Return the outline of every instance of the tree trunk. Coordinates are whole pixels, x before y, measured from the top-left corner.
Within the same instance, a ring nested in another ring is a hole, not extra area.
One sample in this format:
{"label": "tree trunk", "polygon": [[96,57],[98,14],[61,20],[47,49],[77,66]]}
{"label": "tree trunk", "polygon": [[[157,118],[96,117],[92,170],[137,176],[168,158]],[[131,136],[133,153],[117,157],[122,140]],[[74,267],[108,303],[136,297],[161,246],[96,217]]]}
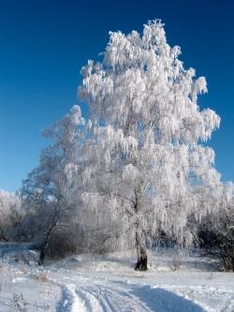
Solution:
{"label": "tree trunk", "polygon": [[146,249],[144,236],[142,235],[137,231],[136,232],[136,244],[137,258],[137,262],[135,268],[136,271],[145,271],[148,269],[147,266],[147,254]]}
{"label": "tree trunk", "polygon": [[38,261],[38,265],[43,265],[44,263],[45,256],[46,252],[46,247],[42,247],[40,251],[39,260]]}
{"label": "tree trunk", "polygon": [[48,246],[50,242],[50,238],[53,232],[57,226],[58,222],[59,222],[60,214],[59,215],[60,211],[58,208],[52,216],[51,221],[49,228],[45,236],[45,238],[41,246],[39,258],[38,263],[38,265],[42,265],[44,264],[44,260],[48,249]]}

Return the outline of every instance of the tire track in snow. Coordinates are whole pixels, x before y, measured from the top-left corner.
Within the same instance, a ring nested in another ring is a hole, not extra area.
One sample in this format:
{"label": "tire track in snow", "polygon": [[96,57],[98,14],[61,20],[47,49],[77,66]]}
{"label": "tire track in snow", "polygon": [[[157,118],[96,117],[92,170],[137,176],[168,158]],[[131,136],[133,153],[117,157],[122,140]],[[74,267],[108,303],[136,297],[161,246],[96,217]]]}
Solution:
{"label": "tire track in snow", "polygon": [[118,312],[122,311],[127,312],[148,312],[152,311],[141,301],[139,297],[132,294],[130,289],[126,283],[119,285],[114,284],[110,281],[103,281],[100,283],[84,276],[80,275],[78,279],[66,277],[62,282],[53,282],[62,288],[62,297],[57,306],[56,312]]}
{"label": "tire track in snow", "polygon": [[108,287],[99,284],[93,285],[95,284],[87,286],[82,286],[76,290],[77,295],[82,296],[85,300],[88,311],[93,312],[117,312],[121,311],[130,312],[139,312],[143,311],[147,312],[152,311],[147,307],[140,301],[138,297],[132,295],[124,289],[111,288],[108,284]]}
{"label": "tire track in snow", "polygon": [[76,289],[76,294],[82,299],[83,299],[86,309],[90,312],[103,311],[105,307],[101,304],[100,300],[94,295],[93,296],[92,292],[85,290],[81,287]]}
{"label": "tire track in snow", "polygon": [[79,298],[76,294],[76,285],[72,284],[62,284],[64,285],[56,284],[61,287],[62,293],[62,297],[59,303],[57,303],[57,307],[56,312],[81,312],[86,311],[85,307],[84,302],[83,300],[79,300]]}

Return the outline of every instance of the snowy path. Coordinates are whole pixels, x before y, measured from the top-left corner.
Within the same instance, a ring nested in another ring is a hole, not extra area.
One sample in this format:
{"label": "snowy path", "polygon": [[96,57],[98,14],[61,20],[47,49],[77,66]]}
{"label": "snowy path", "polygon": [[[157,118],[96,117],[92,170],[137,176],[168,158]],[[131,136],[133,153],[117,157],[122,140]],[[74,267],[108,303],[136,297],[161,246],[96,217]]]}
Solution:
{"label": "snowy path", "polygon": [[96,278],[95,282],[92,278],[83,278],[80,274],[79,278],[79,282],[68,277],[64,278],[62,286],[63,292],[62,300],[59,305],[57,312],[70,311],[74,312],[78,311],[97,312],[116,312],[123,311],[128,312],[159,311],[164,312],[168,311],[189,312],[201,312],[205,310],[202,307],[190,300],[185,299],[183,296],[176,295],[173,291],[166,290],[166,289],[149,285],[135,284],[130,283],[130,282],[103,280],[98,281]]}
{"label": "snowy path", "polygon": [[[192,272],[153,272],[139,273],[135,272],[130,268],[121,272],[105,271],[95,271],[96,269],[89,271],[84,267],[75,270],[60,270],[59,274],[53,272],[53,280],[60,284],[65,289],[67,295],[62,299],[66,304],[67,309],[58,309],[57,312],[68,311],[107,312],[111,311],[138,312],[148,311],[169,312],[200,312],[204,311],[213,312],[234,312],[234,282],[232,274],[202,272],[204,273]],[[108,263],[104,266],[108,267]]]}
{"label": "snowy path", "polygon": [[[78,257],[70,257],[63,261],[52,263],[47,262],[45,266],[38,267],[37,263],[38,253],[27,250],[27,246],[5,245],[0,246],[0,254],[2,261],[0,265],[0,311],[26,311],[33,312],[37,311],[62,312],[163,312],[234,312],[234,273],[228,273],[201,271],[189,271],[185,269],[174,272],[169,269],[163,272],[160,266],[151,267],[149,271],[142,273],[134,271],[129,262],[111,258],[86,255]],[[154,262],[160,261],[155,257]]]}
{"label": "snowy path", "polygon": [[[120,312],[118,311],[131,312],[155,311],[164,312],[200,312],[204,311],[215,312],[234,312],[234,290],[221,287],[217,287],[206,285],[197,286],[190,282],[186,285],[167,285],[161,280],[160,285],[152,285],[152,277],[144,279],[136,284],[135,281],[112,280],[105,277],[88,278],[78,274],[78,278],[65,277],[61,284],[64,291],[63,299],[57,312],[69,311],[74,312],[80,311],[95,312]],[[197,276],[196,284],[201,277]]]}

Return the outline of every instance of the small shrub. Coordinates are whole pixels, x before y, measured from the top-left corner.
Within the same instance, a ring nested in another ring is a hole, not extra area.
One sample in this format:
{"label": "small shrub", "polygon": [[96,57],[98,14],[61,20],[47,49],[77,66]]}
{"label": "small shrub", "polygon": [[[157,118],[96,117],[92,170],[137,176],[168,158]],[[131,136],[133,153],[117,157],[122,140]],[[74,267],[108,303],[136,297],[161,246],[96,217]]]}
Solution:
{"label": "small shrub", "polygon": [[179,270],[181,266],[181,262],[178,256],[174,255],[176,256],[173,256],[172,262],[171,265],[171,269],[174,271]]}
{"label": "small shrub", "polygon": [[61,258],[68,255],[76,253],[76,245],[71,237],[72,236],[66,233],[54,233],[51,237],[48,245],[47,254],[49,256],[52,258]]}
{"label": "small shrub", "polygon": [[43,273],[37,275],[35,274],[31,275],[31,277],[42,283],[46,283],[49,282],[49,278],[47,274]]}
{"label": "small shrub", "polygon": [[19,293],[13,293],[12,308],[13,306],[14,311],[26,312],[27,311],[26,307],[27,303],[22,293],[18,294]]}

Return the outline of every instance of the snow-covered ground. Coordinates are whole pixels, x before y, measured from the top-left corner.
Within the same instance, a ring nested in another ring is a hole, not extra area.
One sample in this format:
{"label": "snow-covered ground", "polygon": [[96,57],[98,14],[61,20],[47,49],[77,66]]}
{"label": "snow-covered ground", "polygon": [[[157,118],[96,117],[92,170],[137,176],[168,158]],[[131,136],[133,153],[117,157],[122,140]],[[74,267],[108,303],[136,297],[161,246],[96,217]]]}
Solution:
{"label": "snow-covered ground", "polygon": [[179,255],[169,251],[165,254],[149,251],[149,270],[145,272],[135,272],[133,268],[135,257],[134,253],[114,254],[107,256],[83,255],[69,257],[64,260],[49,263],[48,260],[43,267],[37,265],[38,254],[34,251],[28,249],[28,245],[23,245],[0,243],[0,311],[53,311],[57,312],[70,311],[78,312],[87,311],[99,312],[120,311],[147,311],[166,312],[176,311],[180,312],[223,311],[234,312],[234,273],[217,272],[216,263],[209,260],[193,256]]}

